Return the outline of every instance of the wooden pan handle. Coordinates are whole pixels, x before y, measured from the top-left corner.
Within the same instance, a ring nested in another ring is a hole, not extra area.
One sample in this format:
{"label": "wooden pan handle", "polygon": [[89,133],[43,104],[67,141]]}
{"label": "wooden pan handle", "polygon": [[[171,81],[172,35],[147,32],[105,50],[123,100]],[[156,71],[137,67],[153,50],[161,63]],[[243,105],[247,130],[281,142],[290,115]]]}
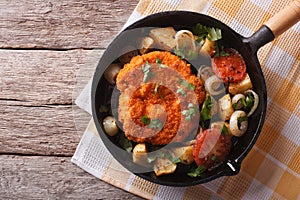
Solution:
{"label": "wooden pan handle", "polygon": [[277,13],[264,24],[265,25],[270,28],[270,29],[273,33],[275,37],[277,37],[287,30],[299,21],[300,21],[300,0],[294,0],[284,8]]}

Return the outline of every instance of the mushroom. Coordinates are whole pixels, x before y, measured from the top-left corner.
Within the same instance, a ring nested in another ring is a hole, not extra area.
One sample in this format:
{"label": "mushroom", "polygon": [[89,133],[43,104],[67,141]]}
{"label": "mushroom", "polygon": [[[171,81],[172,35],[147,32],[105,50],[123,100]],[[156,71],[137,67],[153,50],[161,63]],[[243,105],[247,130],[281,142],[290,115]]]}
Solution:
{"label": "mushroom", "polygon": [[243,105],[241,101],[241,99],[244,99],[245,101],[245,95],[241,94],[235,94],[237,95],[233,96],[232,101],[232,105],[236,105],[234,107],[235,111],[236,109],[240,109],[244,106]]}
{"label": "mushroom", "polygon": [[116,123],[116,122],[115,118],[111,116],[108,116],[104,118],[103,123],[103,127],[107,135],[111,136],[115,136],[118,133],[119,129]]}
{"label": "mushroom", "polygon": [[197,77],[201,79],[204,82],[210,77],[214,75],[214,73],[211,67],[204,65],[200,66],[200,67],[198,71]]}
{"label": "mushroom", "polygon": [[138,55],[138,51],[135,47],[131,46],[128,46],[124,47],[121,51],[121,56],[119,57],[119,61],[123,64],[129,63],[133,57],[137,56]]}
{"label": "mushroom", "polygon": [[259,99],[258,95],[252,90],[248,90],[244,92],[246,93],[244,94],[251,93],[254,97],[254,104],[250,111],[247,115],[248,117],[253,114],[257,107],[258,107]]}
{"label": "mushroom", "polygon": [[239,110],[237,111],[236,111],[231,115],[229,123],[229,126],[231,134],[238,137],[242,136],[246,131],[248,127],[248,121],[247,114],[243,111]]}
{"label": "mushroom", "polygon": [[205,88],[210,95],[218,95],[223,93],[224,95],[225,93],[225,87],[223,81],[220,79],[215,75],[214,75],[210,77],[205,81]]}
{"label": "mushroom", "polygon": [[177,165],[173,163],[167,158],[157,158],[153,168],[156,175],[156,176],[160,176],[166,174],[170,174],[174,173],[177,167]]}
{"label": "mushroom", "polygon": [[146,144],[142,143],[141,143],[139,144],[138,144],[134,147],[132,157],[133,155],[133,162],[141,165],[146,165],[148,164],[147,159],[147,153]]}
{"label": "mushroom", "polygon": [[181,30],[176,33],[175,38],[176,49],[179,50],[187,50],[194,53],[195,51],[196,53],[196,47],[193,33],[191,31],[187,30]]}
{"label": "mushroom", "polygon": [[112,63],[112,65],[111,63],[105,71],[104,74],[105,79],[111,84],[115,84],[116,82],[116,78],[118,74],[121,69],[121,65],[116,63]]}
{"label": "mushroom", "polygon": [[230,117],[234,111],[232,107],[231,99],[229,94],[227,94],[218,100],[219,108],[219,113],[222,120],[225,121],[230,119]]}

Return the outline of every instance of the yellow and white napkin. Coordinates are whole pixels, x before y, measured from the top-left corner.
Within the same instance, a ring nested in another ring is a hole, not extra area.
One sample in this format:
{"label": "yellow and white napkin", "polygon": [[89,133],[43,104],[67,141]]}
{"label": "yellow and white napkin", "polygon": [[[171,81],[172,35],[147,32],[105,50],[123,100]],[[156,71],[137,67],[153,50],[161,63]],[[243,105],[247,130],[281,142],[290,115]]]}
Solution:
{"label": "yellow and white napkin", "polygon": [[[230,177],[222,177],[208,183],[191,187],[175,187],[161,186],[142,179],[134,175],[122,167],[110,154],[103,144],[98,135],[92,119],[84,133],[73,157],[72,162],[100,179],[125,190],[148,199],[220,199],[300,199],[300,77],[300,22],[271,43],[267,44],[258,51],[258,57],[262,67],[267,84],[268,96],[268,104],[266,120],[259,139],[242,164],[241,171],[238,175]],[[222,21],[243,36],[249,36],[257,30],[264,22],[290,2],[292,0],[239,0],[233,1],[221,0],[140,0],[124,27],[143,17],[156,12],[171,10],[189,10],[206,14]],[[75,101],[78,106],[90,112],[90,82]]]}

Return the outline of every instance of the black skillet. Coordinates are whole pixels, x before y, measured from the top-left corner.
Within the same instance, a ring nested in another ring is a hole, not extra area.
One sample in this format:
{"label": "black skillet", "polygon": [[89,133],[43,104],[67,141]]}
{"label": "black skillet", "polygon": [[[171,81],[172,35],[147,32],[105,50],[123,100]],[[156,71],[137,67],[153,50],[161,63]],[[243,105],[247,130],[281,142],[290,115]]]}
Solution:
{"label": "black skillet", "polygon": [[[240,35],[223,23],[211,17],[197,13],[185,11],[176,11],[164,12],[151,15],[133,24],[120,33],[107,49],[104,53],[96,69],[93,80],[92,87],[92,107],[93,117],[98,131],[103,142],[112,155],[126,168],[138,176],[155,183],[172,186],[189,186],[207,182],[222,176],[230,176],[238,174],[240,169],[241,163],[255,143],[259,135],[263,125],[266,113],[267,95],[265,80],[256,54],[259,48],[271,41],[300,20],[300,1],[297,0],[277,14],[249,38],[244,37]],[[112,93],[117,94],[118,92],[114,87],[107,82],[103,76],[105,69],[123,53],[119,50],[129,45],[134,46],[137,37],[146,34],[151,27],[165,27],[172,26],[179,29],[191,29],[198,23],[211,27],[216,27],[222,30],[224,45],[238,50],[245,60],[248,72],[253,84],[254,90],[258,94],[260,102],[256,111],[249,120],[249,124],[247,132],[235,142],[226,162],[208,172],[203,177],[192,178],[186,175],[185,168],[177,170],[174,174],[156,177],[154,173],[137,165],[132,162],[132,155],[121,148],[117,145],[117,141],[113,138],[109,137],[103,132],[102,121],[105,115],[99,111],[100,105],[117,104],[117,98],[111,99]]]}

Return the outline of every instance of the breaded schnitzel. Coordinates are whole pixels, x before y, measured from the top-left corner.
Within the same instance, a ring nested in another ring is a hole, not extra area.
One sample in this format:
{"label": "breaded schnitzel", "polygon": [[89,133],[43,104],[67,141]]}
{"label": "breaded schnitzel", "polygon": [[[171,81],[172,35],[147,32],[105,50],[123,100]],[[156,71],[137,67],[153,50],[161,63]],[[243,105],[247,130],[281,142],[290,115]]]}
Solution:
{"label": "breaded schnitzel", "polygon": [[205,96],[204,88],[201,80],[192,74],[189,64],[169,52],[155,51],[147,54],[137,56],[132,59],[119,73],[116,80],[117,86],[121,93],[119,100],[119,120],[123,125],[124,132],[127,138],[139,143],[148,142],[154,145],[165,145],[171,142],[180,142],[187,138],[194,138],[199,124],[199,106],[203,103]]}

